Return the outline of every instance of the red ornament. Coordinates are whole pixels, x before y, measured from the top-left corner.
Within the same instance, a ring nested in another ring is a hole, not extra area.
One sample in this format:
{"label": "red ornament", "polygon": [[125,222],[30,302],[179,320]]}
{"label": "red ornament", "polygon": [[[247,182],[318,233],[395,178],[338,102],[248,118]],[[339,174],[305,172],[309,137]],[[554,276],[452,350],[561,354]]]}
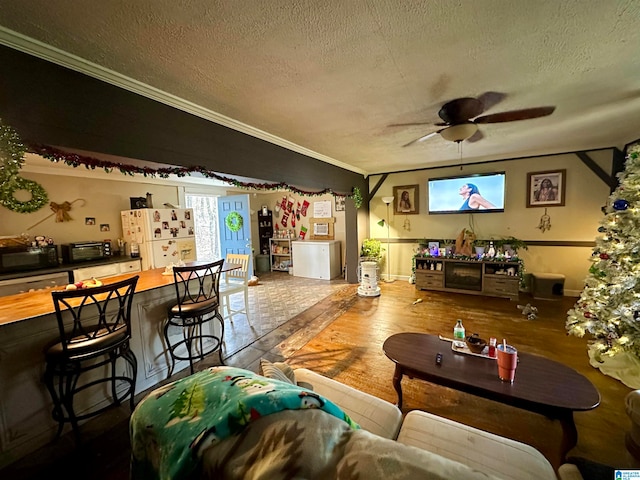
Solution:
{"label": "red ornament", "polygon": [[599,255],[600,259],[606,260],[610,258],[608,254],[606,253],[602,253]]}
{"label": "red ornament", "polygon": [[585,318],[591,318],[594,316],[589,312],[585,312],[584,315]]}

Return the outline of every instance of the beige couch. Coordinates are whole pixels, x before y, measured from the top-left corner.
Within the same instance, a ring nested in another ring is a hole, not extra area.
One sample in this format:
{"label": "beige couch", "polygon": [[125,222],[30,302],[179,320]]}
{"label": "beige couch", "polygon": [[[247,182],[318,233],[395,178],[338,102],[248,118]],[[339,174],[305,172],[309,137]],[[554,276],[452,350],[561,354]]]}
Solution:
{"label": "beige couch", "polygon": [[[557,480],[556,472],[543,455],[533,447],[422,411],[411,411],[404,418],[397,407],[388,402],[306,369],[293,370],[287,365],[261,361],[261,376],[250,371],[226,366],[212,367],[156,389],[139,402],[131,417],[132,478],[198,478],[204,480],[282,480],[294,478],[350,480],[359,479],[412,480],[418,478],[480,480]],[[562,480],[580,479],[579,472],[570,465],[564,465],[558,474]],[[296,383],[307,389],[292,387]]]}
{"label": "beige couch", "polygon": [[296,381],[310,384],[315,392],[327,398],[335,403],[366,431],[406,445],[428,451],[505,480],[529,479],[534,480],[578,480],[582,478],[578,470],[574,465],[566,464],[560,467],[557,475],[552,466],[540,452],[531,446],[425,412],[416,410],[409,412],[403,420],[400,410],[393,404],[306,369],[294,370]]}

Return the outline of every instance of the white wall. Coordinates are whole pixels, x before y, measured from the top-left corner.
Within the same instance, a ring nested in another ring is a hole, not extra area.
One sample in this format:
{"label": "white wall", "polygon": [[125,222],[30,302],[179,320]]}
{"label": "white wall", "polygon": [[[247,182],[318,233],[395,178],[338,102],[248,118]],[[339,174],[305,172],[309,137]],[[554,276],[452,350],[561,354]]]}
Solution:
{"label": "white wall", "polygon": [[[315,202],[324,201],[331,201],[332,214],[335,219],[334,228],[334,239],[341,241],[341,257],[342,265],[345,264],[346,233],[345,216],[345,211],[335,211],[335,200],[332,194],[316,195],[303,195],[291,192],[279,191],[275,192],[251,195],[251,208],[257,213],[252,218],[252,226],[254,250],[257,252],[259,247],[258,238],[258,231],[257,212],[263,205],[267,205],[268,209],[272,211],[274,227],[277,222],[281,229],[288,230],[295,229],[295,238],[297,239],[302,226],[307,228],[306,240],[309,240],[312,234],[309,219],[313,217],[313,207]],[[302,205],[303,201],[307,200],[309,204],[306,217],[301,215],[300,221],[296,219],[296,224],[295,228],[291,227],[291,219],[289,218],[287,229],[280,224],[283,218],[282,211],[276,216],[275,208],[277,202],[282,202],[284,196],[294,198],[294,210],[298,201]]]}
{"label": "white wall", "polygon": [[[66,201],[73,202],[69,213],[73,221],[57,223],[50,208],[44,207],[35,213],[17,213],[0,206],[0,236],[13,236],[26,233],[33,237],[39,235],[53,238],[57,245],[76,241],[116,239],[122,236],[120,211],[130,209],[130,197],[144,197],[147,192],[152,193],[154,207],[160,207],[165,203],[184,205],[184,192],[220,195],[231,195],[249,192],[251,215],[252,240],[255,253],[259,251],[259,241],[257,213],[264,204],[275,213],[275,204],[285,196],[294,198],[294,208],[305,200],[309,202],[307,215],[296,221],[295,233],[297,238],[301,226],[308,228],[307,239],[311,236],[309,218],[313,217],[313,203],[320,201],[330,201],[335,222],[334,227],[335,239],[341,241],[343,266],[345,261],[345,212],[335,212],[335,201],[332,195],[303,195],[282,191],[254,191],[217,185],[213,186],[202,183],[187,183],[176,180],[165,180],[123,175],[118,172],[106,173],[101,170],[90,171],[83,167],[75,168],[63,165],[30,166],[29,162],[33,160],[33,165],[40,165],[42,160],[31,154],[26,154],[27,163],[20,173],[23,177],[37,182],[46,190],[50,201],[60,204]],[[29,195],[25,192],[16,192],[17,200],[28,201]],[[88,218],[95,218],[95,225],[86,225],[84,220]],[[110,229],[107,233],[99,229],[102,224],[108,224]],[[282,214],[274,218],[274,223],[282,221]],[[289,220],[288,229],[293,229]]]}
{"label": "white wall", "polygon": [[[498,238],[510,236],[531,241],[594,241],[602,215],[601,207],[606,204],[610,190],[576,155],[567,154],[522,160],[503,161],[464,167],[462,171],[457,167],[415,171],[389,175],[370,203],[370,236],[385,241],[387,237],[387,228],[378,226],[376,222],[386,217],[386,206],[380,198],[393,195],[393,186],[419,185],[420,214],[416,215],[390,215],[390,238],[411,239],[455,239],[461,230],[472,224],[479,238]],[[429,178],[444,177],[505,170],[506,174],[506,197],[504,213],[434,215],[427,215],[427,182]],[[578,295],[582,288],[590,265],[591,247],[531,247],[526,251],[521,251],[527,272],[563,273],[566,277],[565,294]],[[544,232],[537,228],[545,208],[526,208],[527,172],[549,171],[558,169],[567,169],[565,207],[549,207],[547,212],[551,219],[551,229]],[[390,243],[391,276],[409,277],[411,273],[412,258],[418,243]],[[611,171],[611,151],[590,152],[591,157],[607,172]],[[373,176],[369,178],[370,191],[379,180],[381,176]],[[406,219],[410,220],[411,228],[408,232],[403,228]]]}

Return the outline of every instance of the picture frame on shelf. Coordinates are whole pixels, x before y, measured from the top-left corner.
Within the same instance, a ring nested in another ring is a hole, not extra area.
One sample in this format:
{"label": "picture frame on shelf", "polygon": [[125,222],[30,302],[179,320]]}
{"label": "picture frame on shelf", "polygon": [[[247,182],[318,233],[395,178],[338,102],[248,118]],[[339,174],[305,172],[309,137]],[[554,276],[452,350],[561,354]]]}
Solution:
{"label": "picture frame on shelf", "polygon": [[147,198],[145,197],[130,197],[130,207],[132,210],[135,209],[140,209],[147,208]]}
{"label": "picture frame on shelf", "polygon": [[527,208],[534,207],[542,207],[565,206],[566,169],[550,170],[552,171],[531,172],[527,173]]}
{"label": "picture frame on shelf", "polygon": [[393,187],[394,205],[394,214],[419,214],[419,185],[407,185],[405,186],[401,186]]}

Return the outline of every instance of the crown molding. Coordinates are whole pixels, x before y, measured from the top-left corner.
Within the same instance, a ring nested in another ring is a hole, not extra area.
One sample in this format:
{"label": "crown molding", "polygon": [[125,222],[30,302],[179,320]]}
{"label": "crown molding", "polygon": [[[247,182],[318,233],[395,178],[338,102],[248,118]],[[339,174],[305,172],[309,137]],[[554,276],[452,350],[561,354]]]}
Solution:
{"label": "crown molding", "polygon": [[254,137],[310,157],[365,176],[366,172],[327,156],[323,155],[251,126],[156,88],[133,79],[72,54],[19,33],[0,26],[0,44],[84,74],[183,111]]}

